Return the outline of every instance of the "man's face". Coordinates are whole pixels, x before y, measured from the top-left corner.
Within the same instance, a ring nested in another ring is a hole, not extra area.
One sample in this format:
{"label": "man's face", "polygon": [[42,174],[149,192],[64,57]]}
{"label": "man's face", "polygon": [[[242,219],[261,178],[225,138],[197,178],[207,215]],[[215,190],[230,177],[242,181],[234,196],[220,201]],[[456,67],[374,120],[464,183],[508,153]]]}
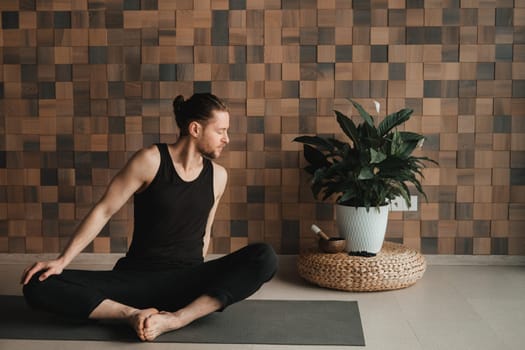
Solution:
{"label": "man's face", "polygon": [[223,149],[229,142],[228,132],[229,126],[229,113],[226,111],[213,111],[213,117],[204,125],[202,125],[203,129],[202,137],[198,138],[197,147],[198,151],[204,156],[211,159],[214,159],[219,157]]}

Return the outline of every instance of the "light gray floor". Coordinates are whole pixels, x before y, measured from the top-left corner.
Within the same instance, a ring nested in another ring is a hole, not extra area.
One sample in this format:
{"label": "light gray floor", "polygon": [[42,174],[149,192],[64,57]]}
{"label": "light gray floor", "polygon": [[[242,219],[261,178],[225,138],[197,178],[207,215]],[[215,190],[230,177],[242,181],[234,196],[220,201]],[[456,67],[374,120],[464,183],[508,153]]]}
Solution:
{"label": "light gray floor", "polygon": [[[367,349],[447,349],[500,350],[525,348],[525,266],[479,266],[429,265],[423,279],[407,289],[375,293],[350,293],[320,288],[309,284],[300,279],[295,270],[295,256],[282,256],[279,274],[252,297],[256,299],[329,300],[357,300],[361,313]],[[198,349],[252,349],[256,350],[269,349],[340,349],[349,347],[242,345],[172,344],[96,342],[0,340],[0,350],[25,349],[29,350],[72,349],[78,350],[91,349],[175,349],[179,350]],[[26,264],[23,257],[8,261],[0,259],[1,294],[20,294],[19,276]],[[100,269],[106,266],[98,261],[94,264],[76,264],[71,267]]]}

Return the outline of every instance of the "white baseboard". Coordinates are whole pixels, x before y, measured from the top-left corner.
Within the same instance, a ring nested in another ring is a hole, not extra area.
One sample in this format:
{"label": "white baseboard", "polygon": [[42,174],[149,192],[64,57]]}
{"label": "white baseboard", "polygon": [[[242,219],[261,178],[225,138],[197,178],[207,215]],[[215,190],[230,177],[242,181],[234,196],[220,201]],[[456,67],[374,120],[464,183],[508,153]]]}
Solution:
{"label": "white baseboard", "polygon": [[[525,266],[525,256],[493,255],[424,255],[428,265],[456,265],[460,266],[475,265],[512,266]],[[72,265],[104,265],[112,267],[115,263],[124,254],[110,253],[106,254],[96,253],[83,253],[78,255],[72,263]],[[21,264],[25,265],[37,261],[42,261],[56,258],[58,254],[14,254],[2,253],[0,256],[0,264]],[[292,262],[297,255],[281,255],[280,260],[284,263]],[[213,259],[222,256],[221,254],[210,254],[205,260]]]}
{"label": "white baseboard", "polygon": [[424,255],[428,265],[482,265],[505,266],[525,266],[525,256],[511,255],[513,256],[505,255]]}
{"label": "white baseboard", "polygon": [[[95,253],[81,253],[73,260],[72,264],[85,265],[113,265],[124,254],[107,253],[109,254]],[[59,255],[55,253],[37,254],[12,254],[4,253],[0,255],[0,264],[29,264],[33,262],[51,260],[56,258]]]}

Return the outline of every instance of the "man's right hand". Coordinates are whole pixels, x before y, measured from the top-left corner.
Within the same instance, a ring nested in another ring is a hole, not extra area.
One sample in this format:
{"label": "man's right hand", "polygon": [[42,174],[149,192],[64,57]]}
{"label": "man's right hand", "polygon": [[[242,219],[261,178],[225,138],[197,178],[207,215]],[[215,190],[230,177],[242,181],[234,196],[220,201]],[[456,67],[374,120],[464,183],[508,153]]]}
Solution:
{"label": "man's right hand", "polygon": [[33,276],[40,271],[45,271],[38,277],[39,281],[43,281],[52,275],[56,275],[61,274],[65,266],[62,260],[58,259],[54,260],[41,262],[37,262],[30,266],[25,269],[22,275],[21,280],[21,284],[25,285],[30,281]]}

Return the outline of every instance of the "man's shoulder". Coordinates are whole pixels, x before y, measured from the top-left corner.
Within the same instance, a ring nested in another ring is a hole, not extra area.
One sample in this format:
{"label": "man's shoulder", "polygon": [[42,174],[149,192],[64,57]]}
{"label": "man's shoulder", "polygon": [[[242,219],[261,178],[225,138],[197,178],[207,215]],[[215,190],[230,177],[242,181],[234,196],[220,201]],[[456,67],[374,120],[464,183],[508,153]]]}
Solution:
{"label": "man's shoulder", "polygon": [[219,164],[220,163],[215,162],[212,160],[210,160],[211,164],[213,165],[213,169],[215,173],[219,173],[221,175],[227,175],[227,173],[226,168]]}
{"label": "man's shoulder", "polygon": [[211,161],[214,170],[213,173],[213,178],[215,191],[216,199],[220,198],[224,192],[227,183],[228,177],[228,175],[226,169],[222,166],[213,161]]}
{"label": "man's shoulder", "polygon": [[150,146],[140,149],[133,155],[132,160],[138,163],[150,166],[150,165],[154,165],[159,163],[160,161],[160,155],[158,147],[155,144]]}
{"label": "man's shoulder", "polygon": [[214,171],[214,177],[217,177],[226,180],[228,175],[227,172],[226,168],[219,164],[214,161],[211,161]]}

